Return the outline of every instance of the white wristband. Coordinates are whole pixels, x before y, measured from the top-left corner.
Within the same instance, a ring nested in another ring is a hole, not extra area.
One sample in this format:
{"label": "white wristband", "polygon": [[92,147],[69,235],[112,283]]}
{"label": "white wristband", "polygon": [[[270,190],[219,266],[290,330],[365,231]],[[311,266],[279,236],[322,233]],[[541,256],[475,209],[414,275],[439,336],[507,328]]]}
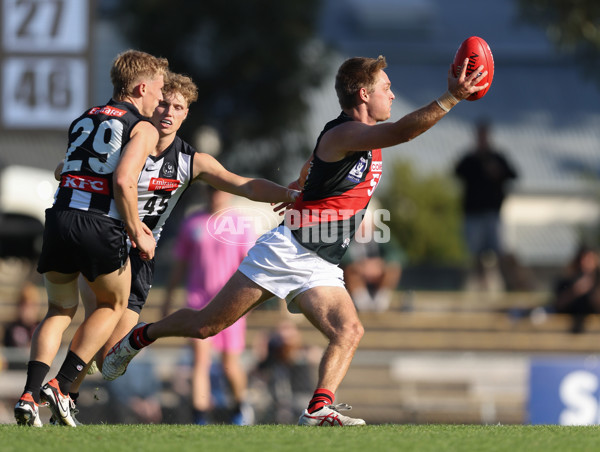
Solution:
{"label": "white wristband", "polygon": [[446,91],[443,95],[436,99],[436,102],[441,109],[445,112],[449,112],[456,104],[458,104],[459,100],[454,97],[449,91]]}
{"label": "white wristband", "polygon": [[450,109],[446,107],[441,103],[439,99],[436,99],[436,102],[441,109],[446,113],[450,111]]}

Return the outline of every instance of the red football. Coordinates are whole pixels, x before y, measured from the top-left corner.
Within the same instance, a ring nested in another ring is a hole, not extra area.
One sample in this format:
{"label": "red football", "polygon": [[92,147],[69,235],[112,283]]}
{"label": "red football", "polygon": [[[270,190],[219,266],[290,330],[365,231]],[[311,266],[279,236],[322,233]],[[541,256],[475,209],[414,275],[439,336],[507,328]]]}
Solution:
{"label": "red football", "polygon": [[484,70],[488,71],[487,76],[480,79],[479,85],[490,83],[486,88],[468,97],[466,100],[473,101],[482,98],[489,90],[491,86],[494,74],[494,65],[493,56],[489,46],[484,39],[476,36],[471,36],[461,43],[455,54],[454,61],[452,67],[453,71],[456,77],[460,72],[465,58],[469,59],[466,72],[467,76],[471,74],[473,70],[477,69],[480,65],[484,65]]}

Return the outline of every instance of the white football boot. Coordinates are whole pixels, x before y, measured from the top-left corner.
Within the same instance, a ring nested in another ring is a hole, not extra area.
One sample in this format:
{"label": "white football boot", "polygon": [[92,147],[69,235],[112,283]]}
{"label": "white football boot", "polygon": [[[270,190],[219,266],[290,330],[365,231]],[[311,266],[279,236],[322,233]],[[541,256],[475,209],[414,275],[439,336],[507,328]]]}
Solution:
{"label": "white football boot", "polygon": [[336,405],[327,405],[316,411],[310,414],[305,409],[303,414],[299,417],[298,425],[317,426],[333,427],[336,426],[359,426],[366,425],[366,422],[362,419],[348,417],[339,413],[340,410],[350,410],[352,407],[344,403],[341,403]]}

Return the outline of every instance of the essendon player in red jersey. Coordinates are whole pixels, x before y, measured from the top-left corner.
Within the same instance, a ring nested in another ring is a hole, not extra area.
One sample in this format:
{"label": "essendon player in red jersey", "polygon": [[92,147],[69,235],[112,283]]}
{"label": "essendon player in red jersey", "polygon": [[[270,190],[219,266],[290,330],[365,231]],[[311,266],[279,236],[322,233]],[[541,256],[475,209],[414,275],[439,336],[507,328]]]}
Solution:
{"label": "essendon player in red jersey", "polygon": [[[158,143],[158,132],[148,119],[162,98],[162,90],[168,62],[140,51],[130,50],[117,56],[111,69],[113,96],[107,105],[91,108],[73,121],[69,129],[69,140],[59,185],[53,206],[47,210],[42,251],[37,270],[43,274],[48,297],[48,313],[36,330],[32,342],[24,393],[14,408],[17,424],[41,426],[38,407],[41,401],[47,401],[55,417],[63,425],[76,426],[71,413],[71,400],[68,394],[71,384],[112,333],[127,305],[131,281],[131,270],[128,259],[126,234],[147,260],[154,256],[155,240],[150,230],[139,218],[137,206],[137,180],[146,159]],[[97,299],[96,308],[77,329],[66,357],[56,377],[42,385],[61,343],[63,333],[70,323],[79,302],[78,277],[81,273]]]}
{"label": "essendon player in red jersey", "polygon": [[182,309],[155,323],[137,326],[115,346],[104,361],[103,374],[106,379],[113,379],[124,373],[129,362],[142,347],[161,337],[175,336],[205,338],[213,335],[230,325],[251,309],[273,296],[287,299],[290,308],[301,312],[330,340],[320,363],[317,388],[307,408],[299,418],[299,424],[314,426],[339,426],[364,425],[366,421],[342,415],[339,411],[350,407],[345,404],[334,404],[334,394],[346,373],[364,331],[351,298],[344,287],[342,270],[337,265],[360,223],[361,217],[380,179],[382,172],[381,149],[409,141],[432,127],[458,102],[488,85],[477,87],[477,72],[467,77],[464,70],[456,77],[448,70],[448,91],[434,101],[394,122],[378,124],[389,119],[394,96],[388,76],[384,71],[386,64],[384,57],[374,58],[352,58],[342,64],[336,78],[336,89],[342,112],[338,118],[328,123],[319,137],[313,153],[302,196],[288,212],[283,224],[260,237],[230,280],[208,306],[201,310]]}

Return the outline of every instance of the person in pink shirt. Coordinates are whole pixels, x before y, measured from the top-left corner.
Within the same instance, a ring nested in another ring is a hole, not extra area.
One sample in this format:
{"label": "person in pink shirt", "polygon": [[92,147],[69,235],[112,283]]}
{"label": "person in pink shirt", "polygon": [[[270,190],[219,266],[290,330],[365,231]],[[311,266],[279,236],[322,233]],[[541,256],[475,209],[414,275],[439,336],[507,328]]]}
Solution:
{"label": "person in pink shirt", "polygon": [[[168,283],[163,311],[166,317],[171,308],[174,291],[186,275],[186,304],[188,308],[203,309],[220,290],[235,272],[255,240],[255,235],[235,213],[233,209],[226,210],[233,195],[207,186],[208,194],[207,210],[191,214],[182,223],[174,251],[175,262]],[[237,322],[207,340],[191,339],[193,351],[192,398],[194,423],[203,425],[208,423],[211,406],[211,391],[210,376],[212,347],[220,353],[223,371],[229,384],[234,401],[231,419],[232,424],[242,425],[252,423],[244,402],[247,385],[247,376],[240,359],[241,355],[245,348],[246,318],[242,316]]]}

